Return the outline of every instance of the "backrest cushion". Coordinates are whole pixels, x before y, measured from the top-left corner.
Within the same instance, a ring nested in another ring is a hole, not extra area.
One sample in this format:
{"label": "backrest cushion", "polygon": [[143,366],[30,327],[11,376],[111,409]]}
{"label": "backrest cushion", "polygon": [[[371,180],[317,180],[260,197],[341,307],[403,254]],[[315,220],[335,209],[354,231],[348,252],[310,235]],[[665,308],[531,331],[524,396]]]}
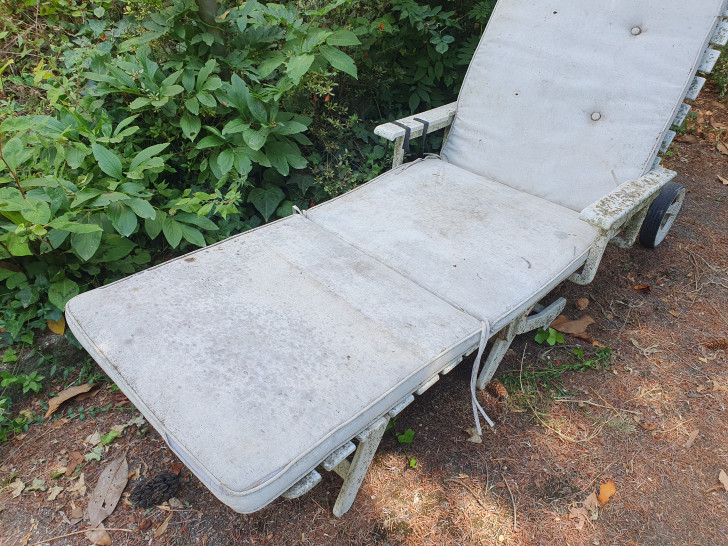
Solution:
{"label": "backrest cushion", "polygon": [[457,114],[441,156],[445,160],[490,179],[579,211],[627,180],[635,179],[649,170],[704,53],[725,0],[642,0],[638,2],[567,0],[499,0],[469,68],[459,96]]}

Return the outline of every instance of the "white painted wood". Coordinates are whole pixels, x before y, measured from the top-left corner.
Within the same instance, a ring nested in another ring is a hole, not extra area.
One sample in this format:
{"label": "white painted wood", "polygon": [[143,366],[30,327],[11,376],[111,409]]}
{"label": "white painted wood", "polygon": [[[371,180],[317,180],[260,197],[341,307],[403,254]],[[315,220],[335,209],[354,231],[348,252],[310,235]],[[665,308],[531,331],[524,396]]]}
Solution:
{"label": "white painted wood", "polygon": [[707,49],[701,62],[697,70],[704,73],[710,73],[714,67],[717,61],[720,56],[720,51],[711,48]]}
{"label": "white painted wood", "polygon": [[281,495],[285,498],[292,499],[298,498],[309,491],[322,480],[322,476],[315,470],[313,470]]}
{"label": "white painted wood", "polygon": [[669,130],[666,135],[662,142],[661,146],[658,153],[665,153],[669,147],[676,135],[675,131]]}
{"label": "white painted wood", "polygon": [[728,21],[722,19],[718,24],[714,33],[711,39],[711,44],[721,46],[725,46],[728,42]]}
{"label": "white painted wood", "polygon": [[415,391],[417,395],[422,395],[439,380],[439,374],[436,374],[427,381],[422,385]]}
{"label": "white painted wood", "polygon": [[691,108],[692,107],[684,102],[680,107],[673,122],[673,125],[679,127],[682,125],[685,119]]}
{"label": "white painted wood", "polygon": [[367,430],[366,438],[359,443],[352,462],[349,466],[347,473],[333,509],[333,513],[336,517],[340,517],[347,512],[353,503],[360,486],[366,474],[386,428],[388,420],[384,418],[379,420]]}
{"label": "white painted wood", "polygon": [[415,396],[411,395],[407,397],[393,408],[387,414],[390,419],[396,416],[414,401],[414,397]]}
{"label": "white painted wood", "polygon": [[661,164],[662,158],[658,157],[654,161],[652,169],[654,170],[655,169]]}
{"label": "white painted wood", "polygon": [[706,78],[698,76],[696,76],[692,82],[686,94],[685,98],[689,100],[695,100],[698,96],[703,87],[706,82]]}
{"label": "white painted wood", "polygon": [[347,442],[328,456],[322,463],[323,468],[328,471],[334,470],[339,464],[356,450],[356,445],[352,442]]}
{"label": "white painted wood", "polygon": [[[397,120],[398,121],[411,128],[410,138],[413,139],[422,135],[424,125],[413,118],[419,118],[429,122],[429,127],[428,132],[432,132],[449,126],[454,118],[458,103],[454,102],[449,104]],[[386,123],[376,127],[374,133],[387,139],[392,141],[405,135],[405,129],[391,123]]]}
{"label": "white painted wood", "polygon": [[347,459],[341,461],[338,466],[334,468],[334,472],[338,475],[343,479],[345,479],[349,472],[351,464]]}
{"label": "white painted wood", "polygon": [[454,360],[444,368],[443,369],[440,373],[443,375],[447,374],[455,368],[463,359],[462,355],[461,357],[458,358]]}

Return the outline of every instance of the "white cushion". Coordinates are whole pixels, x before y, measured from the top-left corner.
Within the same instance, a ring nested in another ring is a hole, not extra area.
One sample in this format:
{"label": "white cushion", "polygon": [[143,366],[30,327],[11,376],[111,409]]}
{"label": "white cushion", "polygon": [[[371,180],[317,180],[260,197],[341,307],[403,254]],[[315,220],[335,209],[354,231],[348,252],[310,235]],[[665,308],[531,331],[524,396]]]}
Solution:
{"label": "white cushion", "polygon": [[578,214],[572,210],[481,177],[438,159],[430,158],[394,169],[349,193],[309,210],[308,217],[326,229],[338,234],[349,243],[477,318],[488,320],[494,329],[502,327],[530,304],[534,303],[583,263],[596,235],[596,229],[578,219]]}
{"label": "white cushion", "polygon": [[642,0],[638,2],[586,2],[582,0],[553,0],[545,3],[526,0],[502,0],[497,4],[461,88],[454,125],[442,153],[443,159],[481,175],[579,211],[625,181],[636,179],[648,171],[698,65],[724,0]]}
{"label": "white cushion", "polygon": [[153,425],[185,463],[215,495],[235,510],[246,513],[258,510],[280,495],[332,452],[386,412],[456,358],[478,345],[480,323],[301,217],[297,216],[246,233],[75,298],[67,305],[66,318],[81,343]]}

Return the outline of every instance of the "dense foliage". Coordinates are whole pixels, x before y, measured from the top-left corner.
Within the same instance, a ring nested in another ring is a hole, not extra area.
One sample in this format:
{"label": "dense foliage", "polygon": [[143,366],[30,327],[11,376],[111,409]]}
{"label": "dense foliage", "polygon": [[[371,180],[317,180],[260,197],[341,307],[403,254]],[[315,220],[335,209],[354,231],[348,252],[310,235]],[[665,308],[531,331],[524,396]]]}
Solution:
{"label": "dense foliage", "polygon": [[376,123],[453,101],[466,67],[495,1],[354,0],[271,2],[219,0],[216,18],[200,12],[196,0],[6,0],[0,7],[5,26],[0,35],[0,336],[4,346],[0,376],[0,439],[26,426],[30,415],[13,415],[10,409],[12,393],[39,392],[45,375],[57,372],[19,368],[19,356],[40,355],[34,342],[37,332],[48,328],[62,333],[64,305],[72,296],[192,249],[291,213],[292,204],[305,208],[373,178],[387,166],[387,147],[370,133]]}

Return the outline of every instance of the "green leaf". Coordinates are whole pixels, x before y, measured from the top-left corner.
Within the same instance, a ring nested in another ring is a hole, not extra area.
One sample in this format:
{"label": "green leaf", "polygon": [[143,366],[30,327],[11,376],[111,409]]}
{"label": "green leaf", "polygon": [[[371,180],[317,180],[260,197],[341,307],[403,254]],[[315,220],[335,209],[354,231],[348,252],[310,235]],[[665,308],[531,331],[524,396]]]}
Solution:
{"label": "green leaf", "polygon": [[65,310],[66,303],[73,297],[79,294],[80,290],[77,283],[69,279],[64,278],[63,281],[52,283],[48,291],[48,297],[50,302],[62,311]]}
{"label": "green leaf", "polygon": [[222,135],[225,135],[239,133],[250,127],[250,124],[244,120],[240,118],[236,118],[226,123],[222,130]]}
{"label": "green leaf", "polygon": [[180,126],[182,130],[185,137],[192,141],[196,138],[201,128],[201,123],[200,119],[196,116],[191,115],[187,112],[185,112],[182,117],[180,121]]}
{"label": "green leaf", "polygon": [[324,57],[328,60],[332,67],[345,73],[357,79],[357,69],[355,64],[351,57],[345,53],[331,46],[326,45],[320,47],[319,50]]}
{"label": "green leaf", "polygon": [[93,143],[92,148],[93,154],[101,170],[109,176],[121,180],[123,176],[122,169],[122,164],[120,159],[117,155],[98,143]]}
{"label": "green leaf", "polygon": [[206,63],[200,70],[197,77],[195,88],[197,92],[203,90],[203,86],[207,79],[217,66],[217,62],[213,59],[209,59]]}
{"label": "green leaf", "polygon": [[264,79],[268,77],[278,67],[285,62],[286,56],[279,52],[277,52],[263,60],[257,69],[259,76]]}
{"label": "green leaf", "polygon": [[206,80],[202,87],[202,91],[213,91],[218,89],[222,86],[222,82],[220,78],[216,76],[212,76]]}
{"label": "green leaf", "polygon": [[246,144],[253,150],[260,150],[266,142],[269,131],[267,128],[262,129],[259,131],[249,128],[243,130],[243,138]]}
{"label": "green leaf", "polygon": [[142,108],[151,104],[153,100],[143,97],[138,97],[128,105],[131,110],[138,109]]}
{"label": "green leaf", "polygon": [[101,190],[93,188],[85,188],[78,192],[75,199],[71,204],[71,208],[75,208],[79,206],[89,200],[93,199],[102,194]]}
{"label": "green leaf", "polygon": [[287,75],[293,80],[295,84],[299,83],[301,78],[309,69],[315,59],[314,54],[304,54],[300,55],[297,55],[290,58],[287,65]]}
{"label": "green leaf", "polygon": [[233,165],[234,160],[235,156],[233,151],[229,148],[222,151],[217,157],[217,164],[222,176],[223,176],[229,172]]}
{"label": "green leaf", "polygon": [[88,154],[88,153],[73,147],[66,149],[65,159],[67,163],[71,169],[76,169],[80,167]]}
{"label": "green leaf", "polygon": [[164,219],[162,228],[165,238],[172,248],[176,248],[179,244],[183,235],[182,224],[174,220],[167,215]]}
{"label": "green leaf", "polygon": [[48,235],[48,239],[53,249],[57,249],[63,244],[70,234],[70,232],[68,231],[57,229],[51,229]]}
{"label": "green leaf", "polygon": [[267,222],[278,206],[285,197],[284,192],[277,186],[267,185],[263,188],[254,188],[250,193],[247,200],[259,211]]}
{"label": "green leaf", "polygon": [[197,94],[197,98],[200,103],[210,108],[215,108],[217,104],[215,98],[210,94],[204,91]]}
{"label": "green leaf", "polygon": [[128,200],[123,203],[130,207],[137,216],[147,219],[153,219],[157,213],[149,202],[139,198]]}
{"label": "green leaf", "polygon": [[87,261],[95,254],[100,244],[103,233],[102,231],[94,231],[96,232],[84,233],[72,233],[71,238],[71,246],[72,248],[82,260]]}
{"label": "green leaf", "polygon": [[160,144],[152,145],[139,152],[134,158],[129,166],[129,170],[132,171],[136,169],[139,165],[155,156],[169,146],[169,143],[162,143]]}
{"label": "green leaf", "polygon": [[126,237],[130,236],[136,228],[138,223],[137,216],[131,208],[120,202],[114,202],[106,207],[106,213],[112,224],[118,233]]}
{"label": "green leaf", "polygon": [[268,123],[268,113],[263,102],[259,99],[249,94],[246,96],[247,101],[247,105],[250,112],[256,120],[262,123]]}
{"label": "green leaf", "polygon": [[329,36],[325,43],[331,46],[349,46],[360,45],[361,43],[357,36],[353,32],[349,30],[344,29],[340,29],[335,31],[333,35]]}
{"label": "green leaf", "polygon": [[175,219],[179,222],[190,224],[194,225],[200,228],[210,231],[214,231],[219,230],[217,226],[213,221],[206,217],[191,213],[179,213],[175,215]]}
{"label": "green leaf", "polygon": [[207,245],[202,234],[199,230],[186,224],[179,223],[184,239],[193,244],[199,247],[203,247]]}
{"label": "green leaf", "polygon": [[155,239],[162,231],[164,221],[167,216],[163,211],[156,211],[156,214],[154,218],[146,218],[144,223],[145,229],[147,233],[151,239]]}
{"label": "green leaf", "polygon": [[98,231],[103,231],[101,227],[95,224],[86,224],[72,221],[62,220],[55,220],[47,224],[51,227],[56,229],[74,233],[90,233]]}
{"label": "green leaf", "polygon": [[184,92],[184,88],[180,85],[174,85],[167,87],[163,87],[161,92],[162,96],[168,97],[175,96],[179,94]]}
{"label": "green leaf", "polygon": [[199,103],[197,99],[198,98],[193,97],[191,98],[186,100],[185,102],[185,106],[188,111],[196,116],[199,114]]}
{"label": "green leaf", "polygon": [[[17,167],[20,162],[20,156],[24,146],[20,138],[14,137],[3,143],[2,148],[4,160],[8,163],[13,170],[17,170]],[[5,169],[4,163],[0,161],[0,171]]]}
{"label": "green leaf", "polygon": [[411,429],[407,429],[404,433],[397,436],[398,442],[402,444],[411,444],[413,441],[415,434],[413,430]]}
{"label": "green leaf", "polygon": [[[248,98],[250,93],[245,83],[237,74],[233,74],[230,84],[228,88],[227,96],[229,103],[233,105],[238,111],[243,112],[247,110]],[[284,60],[282,54],[281,64]]]}
{"label": "green leaf", "polygon": [[29,197],[25,200],[24,205],[21,209],[20,212],[24,219],[35,224],[46,224],[50,219],[51,213],[48,203],[39,199]]}
{"label": "green leaf", "polygon": [[196,146],[196,149],[201,149],[219,146],[225,143],[225,140],[221,138],[216,135],[209,135],[200,140]]}
{"label": "green leaf", "polygon": [[108,433],[100,436],[100,444],[103,445],[107,445],[114,441],[119,435],[120,433],[116,430],[112,430]]}

